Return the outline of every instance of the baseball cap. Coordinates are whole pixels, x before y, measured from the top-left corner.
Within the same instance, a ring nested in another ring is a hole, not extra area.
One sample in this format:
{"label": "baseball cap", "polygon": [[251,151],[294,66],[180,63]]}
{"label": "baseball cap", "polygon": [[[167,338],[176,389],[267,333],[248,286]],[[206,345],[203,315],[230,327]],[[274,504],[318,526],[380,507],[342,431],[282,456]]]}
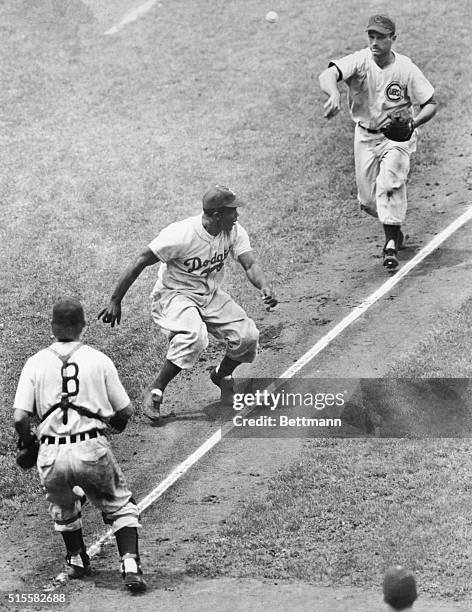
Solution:
{"label": "baseball cap", "polygon": [[378,32],[382,34],[395,34],[396,28],[394,21],[389,17],[385,15],[374,15],[369,18],[367,26],[366,31],[372,30]]}
{"label": "baseball cap", "polygon": [[78,300],[71,298],[65,298],[57,301],[53,306],[52,319],[52,323],[61,327],[73,327],[79,324],[85,324],[84,310],[81,304]]}
{"label": "baseball cap", "polygon": [[215,185],[208,189],[203,196],[203,211],[217,211],[227,207],[235,208],[238,207],[245,206],[244,202],[238,198],[234,192],[226,186],[219,185]]}
{"label": "baseball cap", "polygon": [[385,574],[383,582],[383,587],[384,601],[396,609],[403,609],[412,605],[417,598],[416,580],[413,573],[399,565],[388,568]]}

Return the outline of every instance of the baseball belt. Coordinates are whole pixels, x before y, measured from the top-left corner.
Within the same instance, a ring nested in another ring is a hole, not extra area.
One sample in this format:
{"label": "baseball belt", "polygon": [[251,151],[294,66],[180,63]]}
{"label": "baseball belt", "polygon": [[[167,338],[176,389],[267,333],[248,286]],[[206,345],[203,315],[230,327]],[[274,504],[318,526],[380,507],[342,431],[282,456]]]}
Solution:
{"label": "baseball belt", "polygon": [[47,436],[49,435],[42,436],[40,440],[41,444],[45,443],[50,444],[60,444],[73,443],[86,440],[91,439],[97,438],[98,436],[105,435],[98,429],[94,429],[87,431],[60,437],[56,436]]}
{"label": "baseball belt", "polygon": [[381,130],[373,129],[368,128],[364,126],[360,123],[358,123],[358,126],[365,130],[369,133],[373,134],[377,134],[381,133]]}

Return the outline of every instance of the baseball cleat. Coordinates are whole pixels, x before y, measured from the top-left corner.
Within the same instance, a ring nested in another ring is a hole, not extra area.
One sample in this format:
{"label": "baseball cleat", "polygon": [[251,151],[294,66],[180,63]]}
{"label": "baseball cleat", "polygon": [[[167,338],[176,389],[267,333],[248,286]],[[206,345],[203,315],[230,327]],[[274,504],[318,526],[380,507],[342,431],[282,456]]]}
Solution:
{"label": "baseball cleat", "polygon": [[139,560],[133,555],[125,554],[121,560],[121,571],[124,583],[127,589],[132,592],[142,592],[146,590],[147,586],[143,576],[143,574]]}
{"label": "baseball cleat", "polygon": [[399,263],[397,258],[395,249],[385,249],[383,255],[383,266],[389,271],[393,271],[398,267]]}
{"label": "baseball cleat", "polygon": [[221,399],[232,398],[234,391],[234,380],[232,376],[220,377],[218,376],[216,367],[212,367],[210,371],[210,379],[216,386],[220,388],[221,392]]}
{"label": "baseball cleat", "polygon": [[145,413],[150,420],[154,422],[158,422],[161,418],[161,405],[163,401],[163,394],[162,390],[156,388],[151,390],[151,405],[149,409]]}
{"label": "baseball cleat", "polygon": [[86,552],[81,551],[73,555],[67,552],[66,561],[66,567],[67,574],[70,579],[80,579],[88,575],[90,575],[91,571],[90,561],[89,557]]}

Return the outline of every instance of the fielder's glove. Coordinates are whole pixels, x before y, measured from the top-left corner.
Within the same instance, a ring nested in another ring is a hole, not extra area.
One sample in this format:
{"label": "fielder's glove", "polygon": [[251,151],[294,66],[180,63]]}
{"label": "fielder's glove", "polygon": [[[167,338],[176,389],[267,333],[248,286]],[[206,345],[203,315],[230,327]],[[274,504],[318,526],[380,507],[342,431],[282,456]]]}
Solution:
{"label": "fielder's glove", "polygon": [[25,470],[29,469],[35,466],[37,461],[39,450],[39,442],[36,437],[32,437],[30,441],[26,443],[20,438],[18,439],[17,448],[16,461],[19,466],[20,467]]}
{"label": "fielder's glove", "polygon": [[389,115],[390,122],[379,130],[384,134],[384,136],[393,141],[402,142],[409,141],[414,131],[414,123],[412,118],[399,115]]}

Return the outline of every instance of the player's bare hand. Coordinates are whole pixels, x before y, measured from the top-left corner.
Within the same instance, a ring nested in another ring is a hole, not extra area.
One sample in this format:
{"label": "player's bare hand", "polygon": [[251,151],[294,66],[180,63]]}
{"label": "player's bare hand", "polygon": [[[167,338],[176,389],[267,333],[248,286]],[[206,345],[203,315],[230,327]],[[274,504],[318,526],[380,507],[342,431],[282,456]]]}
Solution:
{"label": "player's bare hand", "polygon": [[277,307],[278,301],[273,290],[269,287],[265,287],[261,289],[261,296],[267,310]]}
{"label": "player's bare hand", "polygon": [[107,308],[104,309],[99,313],[97,318],[102,320],[105,324],[110,324],[113,328],[115,324],[119,325],[121,320],[121,303],[112,300]]}
{"label": "player's bare hand", "polygon": [[324,115],[325,118],[329,119],[335,116],[341,109],[341,99],[339,93],[330,96],[324,105],[325,110]]}

